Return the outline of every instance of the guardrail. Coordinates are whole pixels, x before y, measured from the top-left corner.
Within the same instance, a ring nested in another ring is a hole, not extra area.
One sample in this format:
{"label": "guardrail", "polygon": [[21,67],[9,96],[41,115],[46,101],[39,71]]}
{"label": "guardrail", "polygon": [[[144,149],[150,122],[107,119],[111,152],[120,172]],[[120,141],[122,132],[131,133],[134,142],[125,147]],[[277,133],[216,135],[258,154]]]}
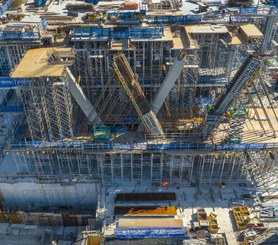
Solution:
{"label": "guardrail", "polygon": [[10,33],[3,31],[1,31],[0,34],[0,40],[4,41],[5,40],[36,40],[40,39],[39,33],[37,32],[16,32]]}
{"label": "guardrail", "polygon": [[10,143],[9,150],[26,149],[43,149],[45,150],[50,149],[67,150],[73,149],[87,151],[102,151],[111,150],[115,151],[126,150],[130,151],[134,150],[151,151],[171,151],[175,150],[180,151],[194,150],[213,151],[248,151],[269,150],[278,149],[278,143],[250,143],[228,144],[217,144],[195,143],[187,143],[180,141],[181,142],[153,144],[148,142],[138,143],[107,143],[97,144],[92,142],[76,141],[69,141],[47,142],[35,141],[37,142],[16,142]]}
{"label": "guardrail", "polygon": [[73,33],[70,36],[74,38],[95,38],[99,37],[104,38],[115,39],[130,38],[132,39],[143,38],[149,39],[154,38],[158,38],[162,37],[163,33],[163,29],[162,27],[158,27],[140,28],[139,27],[135,28],[131,28],[127,27],[121,30],[121,31],[111,28],[104,28],[93,27],[89,28],[79,28],[75,29]]}

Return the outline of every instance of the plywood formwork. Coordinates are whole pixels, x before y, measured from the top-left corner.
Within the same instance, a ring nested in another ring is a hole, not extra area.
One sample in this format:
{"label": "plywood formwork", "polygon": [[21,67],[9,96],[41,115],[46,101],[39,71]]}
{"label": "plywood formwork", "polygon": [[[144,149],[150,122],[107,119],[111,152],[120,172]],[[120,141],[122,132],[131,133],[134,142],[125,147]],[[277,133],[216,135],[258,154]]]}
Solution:
{"label": "plywood formwork", "polygon": [[263,35],[259,29],[253,24],[248,24],[240,26],[239,30],[239,34],[243,41],[243,42],[256,43],[261,43],[263,38]]}
{"label": "plywood formwork", "polygon": [[20,62],[22,58],[26,51],[32,48],[39,47],[41,43],[37,42],[22,42],[14,43],[0,42],[0,75],[4,77],[9,75],[13,70]]}
{"label": "plywood formwork", "polygon": [[72,49],[66,48],[42,48],[38,49],[32,49],[27,52],[24,57],[16,68],[12,74],[12,78],[27,78],[50,77],[61,77],[65,68],[65,64],[61,64],[53,63],[50,60],[51,56],[56,52],[68,52]]}

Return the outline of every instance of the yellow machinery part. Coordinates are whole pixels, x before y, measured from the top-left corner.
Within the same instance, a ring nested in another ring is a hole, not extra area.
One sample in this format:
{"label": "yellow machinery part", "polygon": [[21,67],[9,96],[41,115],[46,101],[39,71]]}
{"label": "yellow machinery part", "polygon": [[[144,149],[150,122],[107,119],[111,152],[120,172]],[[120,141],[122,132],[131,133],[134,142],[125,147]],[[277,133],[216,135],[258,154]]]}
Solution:
{"label": "yellow machinery part", "polygon": [[98,235],[88,235],[86,243],[86,245],[100,245],[101,241],[101,237]]}

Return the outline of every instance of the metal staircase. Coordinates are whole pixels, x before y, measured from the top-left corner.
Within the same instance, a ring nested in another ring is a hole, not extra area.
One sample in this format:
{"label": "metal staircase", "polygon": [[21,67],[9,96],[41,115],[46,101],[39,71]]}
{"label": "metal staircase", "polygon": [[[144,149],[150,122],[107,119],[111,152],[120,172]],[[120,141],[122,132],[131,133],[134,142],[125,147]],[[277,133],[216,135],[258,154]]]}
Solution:
{"label": "metal staircase", "polygon": [[[228,131],[229,139],[230,139],[228,143],[240,143],[241,134],[242,134],[245,121],[245,117],[238,117],[236,118],[232,118],[230,121],[230,127]],[[238,139],[239,141],[240,142],[235,142],[235,139]]]}
{"label": "metal staircase", "polygon": [[247,116],[247,112],[243,105],[240,103],[236,103],[229,111],[231,117],[230,121],[229,125],[230,124],[228,131],[228,143],[240,143],[241,141],[241,136],[243,132],[244,124]]}

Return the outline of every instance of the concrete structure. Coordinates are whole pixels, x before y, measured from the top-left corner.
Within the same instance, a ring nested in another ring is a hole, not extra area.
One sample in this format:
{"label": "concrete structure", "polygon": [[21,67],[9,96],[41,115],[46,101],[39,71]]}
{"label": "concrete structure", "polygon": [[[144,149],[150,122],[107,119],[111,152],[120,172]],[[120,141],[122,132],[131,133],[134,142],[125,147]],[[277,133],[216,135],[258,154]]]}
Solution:
{"label": "concrete structure", "polygon": [[[154,240],[167,243],[191,240],[189,217],[191,210],[201,208],[214,209],[228,219],[227,205],[251,190],[262,195],[261,200],[266,200],[276,196],[277,181],[277,151],[278,109],[276,100],[278,35],[277,30],[278,9],[272,4],[257,3],[249,8],[223,6],[213,0],[200,3],[174,1],[136,1],[129,10],[121,2],[98,2],[74,3],[70,1],[36,1],[36,5],[15,3],[0,21],[0,99],[1,135],[0,194],[1,222],[42,224],[77,225],[90,225],[81,236],[89,242],[123,242],[116,239],[143,238],[139,236],[161,235],[165,240]],[[134,232],[135,226],[119,227],[117,223],[121,215],[115,215],[116,207],[127,216],[131,213],[125,210],[135,208],[141,216],[146,209],[176,211],[169,216],[171,227],[142,227],[142,232]],[[151,201],[115,203],[113,199],[118,191],[150,193],[162,192],[166,188],[177,194],[177,200],[169,201],[171,208],[162,200]],[[213,215],[205,222],[208,231],[219,224],[229,243],[233,244],[236,240],[232,233],[232,225],[218,220]],[[211,197],[211,203],[202,200],[202,192]],[[205,233],[195,233],[194,237],[201,238]],[[44,219],[45,212],[56,212]],[[101,230],[96,223],[103,222]],[[178,239],[168,239],[175,235]]]}

